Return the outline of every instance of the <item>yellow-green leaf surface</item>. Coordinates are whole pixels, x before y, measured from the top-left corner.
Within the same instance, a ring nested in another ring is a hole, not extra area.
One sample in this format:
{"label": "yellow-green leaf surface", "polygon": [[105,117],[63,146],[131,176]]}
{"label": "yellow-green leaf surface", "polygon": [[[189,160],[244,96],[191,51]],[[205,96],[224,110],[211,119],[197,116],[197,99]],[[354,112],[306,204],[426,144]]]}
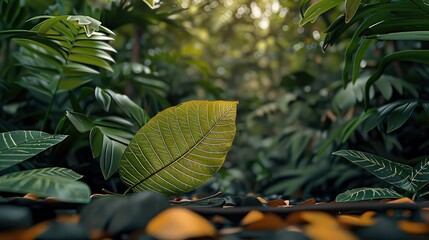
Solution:
{"label": "yellow-green leaf surface", "polygon": [[345,3],[345,9],[346,17],[345,22],[347,23],[353,18],[357,11],[361,2],[361,0],[346,0]]}
{"label": "yellow-green leaf surface", "polygon": [[215,174],[223,164],[234,138],[236,130],[235,122],[237,102],[229,101],[191,101],[180,105],[166,109],[158,114],[139,130],[125,151],[120,163],[120,175],[123,182],[135,191],[150,190],[168,195],[180,194],[191,191],[200,186]]}

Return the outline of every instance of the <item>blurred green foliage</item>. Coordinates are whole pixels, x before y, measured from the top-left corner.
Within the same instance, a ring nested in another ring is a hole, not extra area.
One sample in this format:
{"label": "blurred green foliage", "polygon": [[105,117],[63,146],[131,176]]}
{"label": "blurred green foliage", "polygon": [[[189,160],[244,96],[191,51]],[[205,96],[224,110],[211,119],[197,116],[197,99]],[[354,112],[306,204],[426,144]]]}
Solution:
{"label": "blurred green foliage", "polygon": [[[102,25],[115,32],[115,41],[109,42],[118,53],[113,54],[112,72],[102,70],[88,82],[68,92],[57,94],[45,131],[67,134],[68,147],[56,147],[49,158],[57,159],[56,165],[68,166],[88,177],[86,181],[97,191],[103,186],[118,192],[122,189],[116,174],[105,183],[97,161],[91,160],[100,152],[89,149],[93,124],[81,134],[65,117],[65,113],[92,121],[109,118],[109,124],[130,123],[129,117],[118,106],[107,111],[102,96],[96,93],[95,88],[127,95],[150,117],[169,106],[193,99],[215,99],[238,100],[237,136],[223,168],[201,191],[221,190],[231,193],[259,192],[267,195],[276,194],[298,197],[304,197],[309,194],[329,199],[348,188],[378,184],[371,175],[340,158],[329,154],[340,146],[344,148],[348,146],[385,156],[393,160],[420,157],[424,145],[415,143],[423,141],[425,131],[420,126],[428,120],[421,115],[411,116],[411,125],[388,134],[375,128],[369,132],[364,131],[362,124],[373,112],[364,112],[363,101],[367,92],[371,102],[382,103],[395,100],[400,96],[424,96],[422,77],[427,75],[427,70],[416,64],[387,68],[385,73],[369,91],[365,92],[366,75],[353,73],[354,81],[343,87],[342,70],[343,60],[354,33],[358,28],[353,20],[361,11],[352,8],[348,13],[349,30],[334,38],[324,30],[343,13],[341,1],[314,23],[301,26],[301,2],[273,0],[191,0],[162,1],[154,5],[154,10],[141,0],[8,1],[1,0],[0,30],[30,29],[34,23],[24,21],[37,15],[85,15],[101,21]],[[46,113],[45,103],[35,97],[20,84],[22,67],[16,57],[19,46],[9,38],[1,38],[0,46],[0,131],[19,129],[41,129],[41,117]],[[366,52],[360,54],[365,72],[371,72],[380,58],[396,48],[406,48],[418,43],[405,41],[370,44],[365,40]],[[139,128],[136,124],[122,130],[131,134]],[[328,53],[322,53],[327,43],[326,38],[331,40]],[[417,136],[410,142],[405,141],[406,136]],[[419,41],[420,48],[425,48],[425,42]]]}

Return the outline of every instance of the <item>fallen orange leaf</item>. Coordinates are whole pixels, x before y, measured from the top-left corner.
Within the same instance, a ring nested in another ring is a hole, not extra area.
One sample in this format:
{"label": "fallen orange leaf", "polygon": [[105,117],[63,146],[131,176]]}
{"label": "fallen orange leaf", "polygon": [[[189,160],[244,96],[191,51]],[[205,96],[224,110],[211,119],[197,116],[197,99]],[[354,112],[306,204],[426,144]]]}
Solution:
{"label": "fallen orange leaf", "polygon": [[46,231],[49,225],[49,224],[48,220],[43,222],[39,223],[31,227],[26,229],[14,230],[3,232],[0,233],[0,239],[7,239],[22,240],[35,239],[41,234]]}
{"label": "fallen orange leaf", "polygon": [[277,230],[281,229],[285,227],[285,223],[283,221],[278,215],[271,213],[263,213],[259,211],[253,210],[252,210],[242,219],[241,224],[243,226],[248,230],[264,231],[273,230]]}
{"label": "fallen orange leaf", "polygon": [[257,197],[258,200],[263,204],[268,204],[268,203],[265,199],[261,197]]}
{"label": "fallen orange leaf", "polygon": [[421,212],[421,216],[426,223],[429,223],[429,208],[422,208]]}
{"label": "fallen orange leaf", "polygon": [[339,225],[338,221],[331,215],[327,213],[323,212],[313,211],[304,211],[300,212],[296,212],[291,214],[286,218],[286,222],[289,224],[299,224],[306,223],[314,225],[318,225],[326,227],[338,227]]}
{"label": "fallen orange leaf", "polygon": [[207,220],[203,217],[186,208],[174,207],[165,210],[159,214],[149,222],[146,228],[146,233],[156,238],[161,239],[182,239],[195,238],[210,237],[214,238],[217,234],[216,228]]}
{"label": "fallen orange leaf", "polygon": [[241,224],[242,226],[246,225],[262,220],[264,218],[264,214],[262,212],[255,210],[253,210],[246,214],[246,216],[241,220]]}
{"label": "fallen orange leaf", "polygon": [[398,224],[400,229],[405,232],[411,234],[429,234],[429,224],[427,223],[419,222],[403,221],[399,221]]}
{"label": "fallen orange leaf", "polygon": [[57,222],[72,223],[78,223],[80,219],[80,215],[76,214],[73,215],[61,214],[57,216],[56,219]]}
{"label": "fallen orange leaf", "polygon": [[38,197],[37,195],[32,193],[29,193],[24,196],[22,197],[24,198],[34,200],[38,200],[39,199],[39,195]]}
{"label": "fallen orange leaf", "polygon": [[362,227],[366,227],[374,225],[376,221],[373,219],[365,219],[360,216],[350,215],[342,215],[338,216],[338,221],[344,225]]}
{"label": "fallen orange leaf", "polygon": [[358,240],[358,238],[350,232],[342,228],[338,227],[332,227],[332,228],[321,225],[316,225],[312,224],[314,225],[310,225],[305,228],[304,233],[308,236],[313,240],[337,240],[335,239],[342,240]]}
{"label": "fallen orange leaf", "polygon": [[415,202],[414,201],[407,197],[403,198],[402,198],[390,201],[387,203],[399,204],[408,203],[415,204]]}
{"label": "fallen orange leaf", "polygon": [[317,240],[330,240],[334,239],[349,240],[358,240],[353,234],[341,227],[339,223],[336,218],[329,214],[324,212],[310,211],[304,211],[302,212],[297,212],[289,215],[286,219],[288,224],[300,224],[307,223],[304,229],[304,233],[312,239]]}

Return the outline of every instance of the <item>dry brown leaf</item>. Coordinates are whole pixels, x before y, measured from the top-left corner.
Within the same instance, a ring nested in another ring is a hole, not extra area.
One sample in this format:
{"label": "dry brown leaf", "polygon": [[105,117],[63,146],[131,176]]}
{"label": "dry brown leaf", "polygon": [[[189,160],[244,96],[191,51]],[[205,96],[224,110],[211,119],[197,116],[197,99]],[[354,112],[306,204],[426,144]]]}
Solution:
{"label": "dry brown leaf", "polygon": [[159,239],[182,239],[195,238],[210,237],[214,238],[217,234],[216,228],[207,220],[203,217],[186,208],[174,207],[165,210],[159,214],[149,222],[146,228],[146,233],[150,235]]}
{"label": "dry brown leaf", "polygon": [[403,198],[397,199],[387,202],[390,204],[390,203],[395,204],[401,204],[408,203],[415,204],[415,202],[409,198],[407,197]]}
{"label": "dry brown leaf", "polygon": [[297,204],[303,206],[308,205],[315,205],[317,202],[315,198],[312,198],[308,199],[302,202],[301,202]]}
{"label": "dry brown leaf", "polygon": [[285,223],[284,222],[278,215],[271,213],[262,213],[258,211],[254,210],[253,210],[246,215],[241,222],[242,226],[244,226],[246,230],[264,231],[277,230],[281,229],[285,227]]}
{"label": "dry brown leaf", "polygon": [[282,199],[278,199],[269,201],[268,202],[267,204],[272,207],[276,207],[283,206],[287,205],[285,201]]}
{"label": "dry brown leaf", "polygon": [[429,225],[428,223],[418,222],[405,221],[401,220],[402,221],[398,221],[399,228],[403,231],[409,234],[429,234]]}
{"label": "dry brown leaf", "polygon": [[376,223],[376,220],[372,218],[376,215],[376,212],[372,211],[368,211],[360,215],[341,215],[337,217],[338,221],[343,224],[345,225],[352,226],[359,226],[363,227],[366,226],[370,226]]}

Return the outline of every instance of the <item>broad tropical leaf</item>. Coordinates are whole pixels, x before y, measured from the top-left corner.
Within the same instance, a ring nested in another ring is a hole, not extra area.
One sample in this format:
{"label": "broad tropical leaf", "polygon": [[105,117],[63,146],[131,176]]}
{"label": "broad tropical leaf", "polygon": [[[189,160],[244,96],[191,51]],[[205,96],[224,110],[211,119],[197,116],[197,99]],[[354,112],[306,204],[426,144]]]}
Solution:
{"label": "broad tropical leaf", "polygon": [[377,177],[387,182],[407,191],[412,191],[413,187],[409,178],[413,169],[410,166],[390,161],[390,160],[371,154],[359,151],[351,150],[341,150],[333,153],[335,155],[341,156],[347,159],[353,163],[363,168],[371,173]]}
{"label": "broad tropical leaf", "polygon": [[208,180],[222,165],[231,146],[234,138],[236,129],[235,124],[237,102],[225,101],[192,101],[166,109],[158,114],[139,130],[125,151],[120,163],[120,175],[123,182],[135,191],[150,190],[169,195],[179,194],[190,191],[198,187]]}
{"label": "broad tropical leaf", "polygon": [[65,201],[70,202],[85,203],[89,202],[90,193],[90,189],[85,183],[77,181],[76,180],[82,177],[82,176],[69,169],[61,168],[55,167],[57,168],[50,168],[36,169],[12,173],[0,177],[0,191],[19,193],[33,193],[42,197],[53,197]]}
{"label": "broad tropical leaf", "polygon": [[417,166],[415,166],[411,174],[411,175],[410,179],[416,191],[420,190],[422,188],[429,183],[429,158],[425,158],[424,160],[420,162]]}
{"label": "broad tropical leaf", "polygon": [[391,198],[395,199],[396,198],[402,198],[403,196],[395,191],[385,188],[358,188],[350,190],[340,194],[336,197],[336,202],[341,202],[360,201],[378,199]]}
{"label": "broad tropical leaf", "polygon": [[7,168],[26,160],[55,145],[59,143],[64,140],[68,136],[62,135],[51,135],[43,132],[37,131],[30,131],[18,130],[20,131],[15,131],[0,133],[0,171]]}

